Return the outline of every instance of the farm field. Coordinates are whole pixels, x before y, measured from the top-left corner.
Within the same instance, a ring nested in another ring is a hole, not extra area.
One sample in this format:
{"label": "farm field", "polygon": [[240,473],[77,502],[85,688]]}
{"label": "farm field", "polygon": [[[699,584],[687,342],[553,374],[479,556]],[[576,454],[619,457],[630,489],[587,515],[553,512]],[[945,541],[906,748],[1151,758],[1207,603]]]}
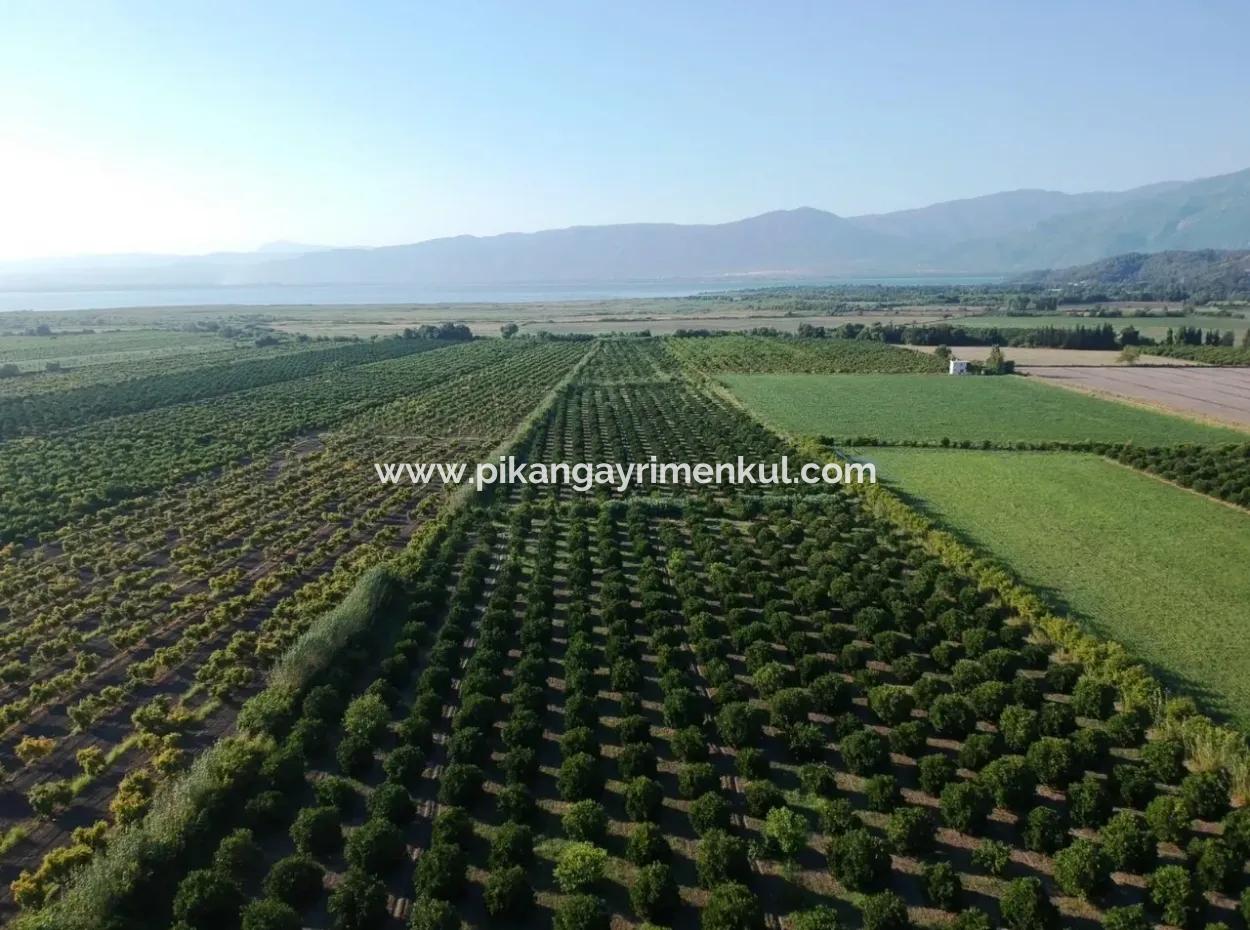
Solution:
{"label": "farm field", "polygon": [[[1023,367],[1078,366],[1124,366],[1120,359],[1120,352],[1115,350],[1091,350],[1002,346],[1003,355],[1007,360],[1015,362],[1018,369]],[[951,353],[956,358],[975,361],[984,361],[993,349],[989,346],[949,346]],[[1147,354],[1141,354],[1134,363],[1138,366],[1191,366],[1199,363],[1187,360]],[[932,354],[937,350],[937,346],[905,346],[911,350]]]}
{"label": "farm field", "polygon": [[[628,490],[502,485],[479,495],[439,485],[381,485],[373,461],[481,461],[507,451],[528,462],[765,461],[799,453],[711,380],[769,381],[732,371],[859,371],[778,378],[888,393],[894,416],[949,383],[1021,384],[1007,399],[961,401],[979,427],[997,422],[989,407],[1025,407],[1008,426],[1038,418],[1051,394],[1078,405],[1090,433],[1133,429],[1162,445],[1134,464],[1243,493],[1241,447],[1214,444],[1224,431],[1014,379],[882,373],[937,360],[880,343],[735,335],[711,338],[391,340],[325,344],[32,396],[29,407],[11,407],[0,462],[22,497],[0,512],[7,543],[0,571],[0,877],[0,917],[19,930],[477,930],[501,926],[563,930],[791,930],[1021,927],[1122,928],[1139,907],[1235,922],[1250,848],[1250,818],[1229,806],[1250,799],[1250,764],[1209,722],[1167,702],[1140,667],[1033,624],[1009,579],[978,574],[929,544],[878,490],[633,484]],[[1247,514],[1091,456],[1035,454],[1032,459],[1076,462],[1061,514],[1093,506],[1090,534],[1131,518],[1141,528],[1104,588],[1133,602],[1189,611],[1122,617],[1115,599],[1078,609],[1080,622],[1123,639],[1142,658],[1234,634],[1245,574],[1222,566],[1244,564]],[[1240,645],[1231,644],[1213,674],[1189,675],[1189,652],[1168,666],[1189,692],[1207,700],[1217,684],[1233,704]],[[1005,480],[997,512],[1018,517],[1047,498]],[[1064,590],[1067,569],[1039,572],[1038,590]],[[1175,445],[1180,427],[1206,444],[1200,456]],[[1084,462],[1120,475],[1081,481]],[[1150,623],[1169,633],[1147,649]]]}
{"label": "farm field", "polygon": [[900,373],[945,372],[945,364],[934,358],[879,342],[867,340],[777,338],[732,334],[727,336],[676,338],[665,344],[682,365],[692,370],[712,373],[725,372]]}
{"label": "farm field", "polygon": [[887,442],[989,441],[994,443],[1064,441],[1131,442],[1142,445],[1170,445],[1188,442],[1214,444],[1244,441],[1244,434],[1234,429],[1205,425],[1177,417],[1056,388],[1018,377],[885,375],[725,374],[720,379],[738,398],[771,425],[789,434],[826,436],[863,445]]}
{"label": "farm field", "polygon": [[1062,367],[1023,369],[1027,373],[1055,385],[1123,398],[1185,414],[1223,422],[1250,430],[1250,368],[1204,368],[1139,371],[1131,368],[1113,370]]}
{"label": "farm field", "polygon": [[[85,515],[62,511],[37,542],[9,547],[0,574],[0,724],[6,732],[2,761],[10,773],[0,791],[12,844],[0,873],[10,881],[43,851],[68,839],[72,830],[111,816],[121,824],[145,811],[154,787],[185,769],[197,751],[230,726],[241,700],[262,685],[265,671],[371,566],[403,548],[435,514],[450,492],[437,483],[398,494],[372,478],[372,462],[407,455],[415,444],[433,457],[484,456],[520,425],[528,411],[572,369],[589,347],[573,343],[496,342],[423,346],[424,350],[361,366],[373,391],[364,390],[350,367],[292,389],[284,382],[224,395],[221,403],[239,424],[297,395],[316,399],[318,389],[329,383],[336,407],[333,417],[281,422],[279,431],[244,432],[246,445],[233,446],[227,432],[210,449],[219,465],[212,473],[162,473],[152,486]],[[75,450],[96,427],[92,424],[59,435],[0,444],[0,456],[66,447]],[[200,401],[169,407],[169,421],[193,423]],[[339,388],[352,390],[357,403],[345,403]],[[384,351],[382,344],[362,344],[358,349]],[[24,757],[28,745],[40,746],[36,756]]]}
{"label": "farm field", "polygon": [[882,478],[920,501],[941,519],[1008,563],[1029,582],[1061,599],[1102,634],[1124,643],[1162,669],[1170,669],[1193,690],[1209,691],[1214,702],[1243,722],[1250,721],[1250,646],[1244,634],[1244,606],[1250,596],[1250,580],[1240,568],[1250,557],[1250,516],[1095,457],[1061,453],[1014,453],[955,450],[870,449],[857,454],[878,464]]}

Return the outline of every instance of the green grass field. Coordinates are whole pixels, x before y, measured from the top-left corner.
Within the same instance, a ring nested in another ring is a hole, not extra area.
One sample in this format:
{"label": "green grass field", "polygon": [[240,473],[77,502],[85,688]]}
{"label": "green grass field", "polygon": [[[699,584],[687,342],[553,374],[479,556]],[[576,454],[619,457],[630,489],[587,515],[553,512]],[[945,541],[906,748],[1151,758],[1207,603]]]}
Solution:
{"label": "green grass field", "polygon": [[1010,565],[1026,582],[1052,594],[1097,632],[1120,641],[1169,677],[1243,724],[1250,722],[1250,653],[1246,609],[1250,601],[1250,515],[1091,455],[907,449],[862,449],[858,456],[877,463],[879,480],[894,485],[953,530]]}
{"label": "green grass field", "polygon": [[728,374],[720,378],[733,393],[775,427],[792,434],[819,435],[843,439],[867,437],[885,441],[927,440],[1056,441],[1133,442],[1142,446],[1190,443],[1229,443],[1246,441],[1246,434],[1233,429],[1216,427],[1015,377],[955,377],[935,375],[754,375]]}

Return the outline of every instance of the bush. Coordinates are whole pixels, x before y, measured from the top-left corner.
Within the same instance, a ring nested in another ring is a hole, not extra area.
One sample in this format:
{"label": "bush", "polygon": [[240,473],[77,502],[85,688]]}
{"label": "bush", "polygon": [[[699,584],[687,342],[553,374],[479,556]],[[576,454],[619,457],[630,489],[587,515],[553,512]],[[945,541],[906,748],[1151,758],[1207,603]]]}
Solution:
{"label": "bush", "polygon": [[332,807],[344,814],[350,813],[356,803],[358,796],[355,785],[348,779],[337,776],[329,776],[316,780],[313,785],[313,793],[319,806]]}
{"label": "bush", "polygon": [[1068,836],[1067,826],[1062,815],[1054,809],[1042,806],[1034,807],[1023,820],[1023,835],[1025,847],[1031,851],[1052,854],[1066,844]]}
{"label": "bush", "polygon": [[852,891],[867,891],[882,884],[890,869],[890,858],[884,844],[876,837],[863,829],[853,829],[832,839],[829,846],[829,863],[834,877]]}
{"label": "bush", "polygon": [[923,880],[926,898],[932,906],[945,911],[955,911],[959,909],[963,895],[962,884],[957,871],[947,862],[939,862],[926,865],[923,872]]}
{"label": "bush", "polygon": [[1151,903],[1166,923],[1181,927],[1189,926],[1197,918],[1203,902],[1199,889],[1186,869],[1178,865],[1165,865],[1156,870],[1147,877],[1147,892]]}
{"label": "bush", "polygon": [[1111,799],[1104,782],[1092,774],[1088,774],[1083,778],[1068,787],[1069,811],[1074,824],[1081,827],[1096,828],[1105,823],[1112,811]]}
{"label": "bush", "polygon": [[390,821],[375,817],[357,829],[351,832],[347,840],[345,858],[349,864],[371,874],[378,875],[386,873],[402,859],[405,851],[405,843],[399,830]]}
{"label": "bush", "polygon": [[327,906],[335,930],[371,930],[380,926],[386,917],[386,904],[387,900],[385,886],[372,876],[355,869],[349,869],[340,883],[330,895]]}
{"label": "bush", "polygon": [[735,769],[740,776],[751,780],[768,778],[770,770],[769,761],[761,750],[753,748],[742,748],[737,751],[735,761]]}
{"label": "bush", "polygon": [[933,816],[929,809],[920,807],[902,806],[892,813],[886,827],[886,835],[892,848],[896,853],[915,856],[922,855],[931,851],[934,846],[937,826]]}
{"label": "bush", "polygon": [[290,836],[297,850],[314,856],[329,855],[338,850],[342,842],[342,826],[339,811],[331,807],[314,807],[301,809],[290,830]]}
{"label": "bush", "polygon": [[392,782],[387,782],[375,789],[368,798],[367,807],[371,817],[383,819],[397,826],[403,826],[411,821],[415,813],[415,806],[406,788]]}
{"label": "bush", "polygon": [[625,810],[630,819],[638,821],[653,821],[658,819],[663,800],[663,789],[653,778],[639,776],[629,781],[625,791]]}
{"label": "bush", "polygon": [[396,748],[384,759],[383,770],[390,781],[410,789],[419,783],[425,767],[425,755],[419,748],[409,745],[404,745]]}
{"label": "bush", "polygon": [[761,930],[764,926],[764,915],[758,899],[745,885],[733,882],[719,884],[712,889],[701,915],[701,930]]}
{"label": "bush", "polygon": [[465,763],[450,764],[444,769],[440,780],[439,801],[445,804],[467,807],[477,800],[481,793],[485,775],[478,766]]}
{"label": "bush", "polygon": [[499,813],[509,821],[521,823],[529,821],[536,809],[536,804],[532,794],[526,786],[518,784],[508,784],[496,795],[496,805]]}
{"label": "bush", "polygon": [[1185,775],[1183,745],[1179,740],[1169,739],[1148,741],[1141,749],[1141,760],[1157,781],[1166,784],[1176,784]]}
{"label": "bush", "polygon": [[1144,766],[1130,763],[1115,765],[1111,775],[1111,781],[1121,803],[1127,807],[1144,808],[1156,792],[1154,778]]}
{"label": "bush", "polygon": [[608,819],[602,805],[596,801],[584,800],[571,805],[561,818],[563,831],[568,839],[595,842],[602,839],[606,831]]}
{"label": "bush", "polygon": [[993,840],[985,840],[974,849],[971,856],[973,864],[982,869],[990,875],[997,876],[1004,874],[1010,862],[1011,854],[1010,847],[1004,843]]}
{"label": "bush", "polygon": [[888,761],[888,750],[884,739],[875,731],[868,729],[862,729],[844,739],[838,747],[848,771],[860,775],[871,775],[883,769]]}
{"label": "bush", "polygon": [[1179,843],[1189,830],[1191,818],[1188,806],[1181,797],[1170,795],[1159,795],[1147,805],[1145,812],[1146,820],[1157,839],[1162,842]]}
{"label": "bush", "polygon": [[363,775],[370,770],[375,760],[374,752],[375,748],[374,744],[363,736],[352,734],[347,734],[339,742],[335,752],[336,760],[343,771],[349,775],[357,777]]}
{"label": "bush", "polygon": [[1024,757],[1040,783],[1053,788],[1061,788],[1070,782],[1075,770],[1071,744],[1065,739],[1054,737],[1043,737],[1029,747]]}
{"label": "bush", "polygon": [[1139,904],[1119,907],[1109,908],[1103,913],[1103,924],[1104,930],[1152,930],[1154,923],[1147,918],[1144,908]]}
{"label": "bush", "polygon": [[807,910],[794,913],[790,919],[791,930],[839,930],[840,926],[836,911],[832,908],[827,906],[818,906]]}
{"label": "bush", "polygon": [[535,899],[533,890],[527,880],[525,870],[520,866],[511,866],[503,869],[492,870],[487,880],[484,891],[484,902],[487,913],[495,919],[515,918],[524,914],[532,907]]}
{"label": "bush", "polygon": [[1086,839],[1077,839],[1068,847],[1059,851],[1054,858],[1054,875],[1057,885],[1068,895],[1089,899],[1109,885],[1112,864],[1106,853],[1098,846]]}
{"label": "bush", "polygon": [[553,930],[608,930],[610,921],[608,912],[602,900],[596,896],[584,894],[568,896],[557,906],[552,925]]}
{"label": "bush", "polygon": [[679,902],[678,888],[668,865],[660,862],[653,862],[640,868],[630,889],[630,900],[635,913],[647,920],[662,918],[673,910]]}
{"label": "bush", "polygon": [[557,776],[557,786],[563,800],[573,802],[594,798],[603,792],[603,777],[600,771],[598,761],[592,756],[586,753],[576,753],[563,761]]}
{"label": "bush", "polygon": [[643,822],[637,825],[630,834],[625,851],[626,858],[635,865],[642,866],[655,861],[667,862],[671,857],[671,849],[663,833],[655,824]]}
{"label": "bush", "polygon": [[431,845],[447,844],[452,845],[461,845],[472,837],[473,833],[472,822],[463,808],[449,806],[441,809],[434,819],[431,830]]}
{"label": "bush", "polygon": [[1039,721],[1042,733],[1047,736],[1058,737],[1069,737],[1077,728],[1076,715],[1070,704],[1047,702],[1041,708]]}
{"label": "bush", "polygon": [[907,909],[901,898],[892,892],[888,891],[866,897],[862,905],[861,911],[863,922],[863,930],[907,930],[910,926]]}
{"label": "bush", "polygon": [[948,694],[935,697],[929,708],[929,720],[935,731],[942,736],[958,739],[963,738],[974,729],[976,722],[975,712],[967,699],[959,695]]}
{"label": "bush", "polygon": [[701,836],[714,829],[727,829],[730,823],[731,810],[729,804],[718,792],[708,791],[690,804],[689,817],[692,828],[697,835]]}
{"label": "bush", "polygon": [[1024,753],[1040,736],[1039,713],[1036,711],[1018,704],[1011,704],[1004,708],[998,719],[998,726],[1006,746],[1014,752]]}
{"label": "bush", "polygon": [[1250,807],[1243,807],[1229,813],[1223,820],[1223,840],[1243,859],[1250,858]]}
{"label": "bush", "polygon": [[901,795],[894,775],[882,774],[873,776],[867,780],[864,790],[868,808],[873,811],[885,813],[893,810],[901,800]]}
{"label": "bush", "polygon": [[1193,866],[1193,872],[1199,886],[1203,890],[1230,893],[1236,890],[1236,885],[1244,864],[1244,859],[1240,859],[1229,845],[1217,836],[1195,841],[1188,850]]}
{"label": "bush", "polygon": [[910,719],[912,711],[915,706],[915,700],[908,688],[898,685],[886,684],[872,688],[868,694],[869,708],[886,726],[896,726]]}
{"label": "bush", "polygon": [[714,790],[719,786],[719,780],[713,767],[708,763],[689,763],[681,766],[678,771],[678,792],[681,797],[687,799],[693,799],[709,791]]}
{"label": "bush", "polygon": [[1071,707],[1078,716],[1100,720],[1106,719],[1114,712],[1115,690],[1110,684],[1083,675],[1072,691]]}
{"label": "bush", "polygon": [[466,877],[466,865],[464,853],[459,844],[434,842],[418,860],[413,881],[417,894],[433,898],[454,900],[464,891]]}
{"label": "bush", "polygon": [[408,930],[459,930],[461,922],[457,911],[449,902],[429,897],[418,897],[412,904],[409,916]]}
{"label": "bush", "polygon": [[534,842],[532,827],[514,822],[509,822],[502,825],[492,838],[489,859],[489,866],[492,871],[516,866],[527,867],[533,862]]}
{"label": "bush", "polygon": [[750,745],[758,740],[760,732],[760,723],[758,715],[746,702],[732,702],[722,707],[716,716],[716,726],[723,742],[736,748]]}
{"label": "bush", "polygon": [[1157,857],[1156,841],[1144,816],[1132,811],[1121,811],[1113,816],[1101,830],[1100,835],[1103,847],[1115,868],[1123,871],[1143,874],[1154,867]]}
{"label": "bush", "polygon": [[1191,817],[1202,820],[1211,821],[1219,820],[1229,809],[1228,785],[1224,776],[1216,772],[1200,772],[1188,775],[1181,781],[1180,792]]}
{"label": "bush", "polygon": [[926,722],[921,720],[910,720],[893,728],[888,736],[888,742],[889,750],[900,755],[914,758],[919,756],[925,749],[928,732],[928,726]]}
{"label": "bush", "polygon": [[943,789],[940,798],[940,809],[943,822],[953,829],[966,833],[974,833],[982,827],[993,807],[993,800],[988,790],[977,782],[953,782]]}
{"label": "bush", "polygon": [[809,763],[802,766],[799,771],[800,784],[804,792],[819,797],[833,797],[837,791],[836,773],[832,767],[823,763]]}
{"label": "bush", "polygon": [[801,814],[786,806],[778,806],[770,809],[764,820],[762,833],[770,853],[783,860],[792,860],[806,847],[809,831],[808,821]]}
{"label": "bush", "polygon": [[848,710],[852,702],[851,692],[846,682],[835,674],[829,673],[820,676],[812,681],[808,689],[813,701],[813,710],[832,716]]}
{"label": "bush", "polygon": [[1110,746],[1110,741],[1104,731],[1093,728],[1080,728],[1072,735],[1070,742],[1074,765],[1077,770],[1101,768],[1108,759]]}
{"label": "bush", "polygon": [[921,789],[930,795],[936,797],[940,795],[943,789],[957,778],[957,768],[955,762],[947,755],[940,753],[935,753],[921,758],[918,762],[918,779]]}
{"label": "bush", "polygon": [[948,926],[952,930],[995,930],[986,912],[974,907],[963,909]]}
{"label": "bush", "polygon": [[323,870],[311,857],[297,853],[279,860],[271,868],[262,886],[266,895],[284,903],[297,907],[302,907],[320,893],[322,886]]}
{"label": "bush", "polygon": [[745,880],[749,873],[749,869],[745,843],[739,838],[722,831],[711,831],[699,840],[696,850],[696,865],[700,886],[710,889],[724,883]]}
{"label": "bush", "polygon": [[250,902],[244,907],[241,917],[241,930],[301,930],[302,924],[298,912],[288,904],[273,898],[261,898]]}
{"label": "bush", "polygon": [[232,925],[238,918],[239,911],[244,901],[243,895],[238,885],[228,877],[210,869],[202,869],[188,872],[179,884],[173,902],[173,917],[195,928],[212,928]]}
{"label": "bush", "polygon": [[1059,930],[1061,924],[1059,912],[1047,896],[1040,881],[1034,877],[1015,879],[1007,885],[1000,901],[1000,912],[1004,926],[1010,930]]}
{"label": "bush", "polygon": [[821,799],[816,806],[821,831],[832,837],[839,836],[862,825],[849,801],[845,799]]}
{"label": "bush", "polygon": [[997,734],[976,732],[969,735],[965,738],[957,756],[958,763],[961,767],[975,771],[981,769],[1000,754],[999,741]]}
{"label": "bush", "polygon": [[1024,758],[1020,756],[1004,756],[993,761],[984,767],[978,778],[992,791],[997,805],[1003,809],[1016,810],[1024,807],[1034,798],[1036,785],[1033,773]]}
{"label": "bush", "polygon": [[554,873],[556,881],[563,892],[567,894],[587,890],[602,879],[607,861],[607,854],[603,849],[586,842],[574,842],[566,845],[559,853]]}
{"label": "bush", "polygon": [[747,811],[749,815],[758,819],[763,819],[772,808],[783,806],[786,802],[783,793],[769,781],[755,781],[747,784],[744,790]]}
{"label": "bush", "polygon": [[249,829],[237,829],[225,837],[220,843],[214,856],[213,868],[237,883],[242,884],[259,872],[263,862],[263,852]]}
{"label": "bush", "polygon": [[1143,717],[1136,713],[1118,713],[1108,719],[1105,726],[1106,734],[1112,746],[1127,748],[1138,746],[1143,740],[1146,732],[1146,725]]}

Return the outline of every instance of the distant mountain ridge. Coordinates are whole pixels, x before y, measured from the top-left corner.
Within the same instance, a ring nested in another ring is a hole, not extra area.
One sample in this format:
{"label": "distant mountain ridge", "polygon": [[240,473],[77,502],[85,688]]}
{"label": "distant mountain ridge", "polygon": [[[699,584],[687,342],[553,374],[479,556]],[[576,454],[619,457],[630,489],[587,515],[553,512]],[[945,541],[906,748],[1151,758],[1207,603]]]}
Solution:
{"label": "distant mountain ridge", "polygon": [[1023,285],[1090,292],[1105,289],[1134,291],[1166,299],[1193,297],[1209,299],[1244,298],[1250,295],[1250,250],[1197,250],[1150,253],[1130,253],[1079,266],[1028,273],[1012,280]]}
{"label": "distant mountain ridge", "polygon": [[802,278],[883,274],[1012,274],[1034,269],[1083,264],[1122,253],[1206,249],[1250,249],[1250,171],[1186,182],[1164,182],[1126,191],[1071,194],[1041,190],[1010,191],[885,214],[844,217],[811,207],[776,211],[728,223],[688,225],[653,223],[589,226],[480,237],[467,235],[379,248],[309,250],[284,244],[261,251],[143,261],[128,256],[77,268],[66,262],[43,268],[0,267],[0,288],[205,285],[413,284],[418,285],[475,285],[677,279],[766,276]]}

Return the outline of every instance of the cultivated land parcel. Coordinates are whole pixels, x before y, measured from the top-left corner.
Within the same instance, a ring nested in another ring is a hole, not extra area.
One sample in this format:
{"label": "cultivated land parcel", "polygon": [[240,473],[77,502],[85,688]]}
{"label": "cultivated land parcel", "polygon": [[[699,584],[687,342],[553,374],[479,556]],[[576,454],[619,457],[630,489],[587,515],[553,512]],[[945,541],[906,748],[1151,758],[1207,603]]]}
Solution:
{"label": "cultivated land parcel", "polygon": [[[883,476],[978,548],[947,539],[888,489],[632,488],[626,493],[526,486],[477,495],[377,483],[372,461],[479,461],[505,451],[533,461],[709,461],[800,455],[787,433],[908,440],[1141,442],[1160,448],[1097,449],[1230,502],[1250,500],[1244,435],[1010,378],[946,378],[937,359],[867,339],[732,337],[470,340],[464,327],[413,329],[404,338],[308,344],[250,317],[195,315],[194,353],[167,357],[187,319],[139,313],[126,334],[10,335],[11,356],[41,369],[0,380],[0,476],[13,490],[0,508],[0,755],[0,863],[8,890],[3,915],[22,930],[486,930],[632,930],[646,923],[688,930],[1131,927],[1151,922],[1236,921],[1248,875],[1250,773],[1244,739],[1166,697],[1136,660],[1146,658],[1168,682],[1244,720],[1238,611],[1246,602],[1247,513],[1092,454],[880,450]],[[995,556],[1078,613],[1081,626],[1041,610],[1033,593],[977,557]]]}
{"label": "cultivated land parcel", "polygon": [[722,379],[735,395],[776,427],[792,434],[828,436],[841,441],[861,437],[890,442],[991,441],[997,443],[1045,441],[1131,443],[1145,446],[1246,441],[1247,434],[1059,389],[1016,377],[971,377],[888,375],[726,374]]}
{"label": "cultivated land parcel", "polygon": [[1100,633],[1128,644],[1134,651],[1247,723],[1250,719],[1250,645],[1246,627],[1250,585],[1250,513],[1192,494],[1098,457],[1077,454],[915,449],[868,449],[856,456],[877,463],[880,476],[972,541],[1010,563],[1030,583],[1052,592]]}

